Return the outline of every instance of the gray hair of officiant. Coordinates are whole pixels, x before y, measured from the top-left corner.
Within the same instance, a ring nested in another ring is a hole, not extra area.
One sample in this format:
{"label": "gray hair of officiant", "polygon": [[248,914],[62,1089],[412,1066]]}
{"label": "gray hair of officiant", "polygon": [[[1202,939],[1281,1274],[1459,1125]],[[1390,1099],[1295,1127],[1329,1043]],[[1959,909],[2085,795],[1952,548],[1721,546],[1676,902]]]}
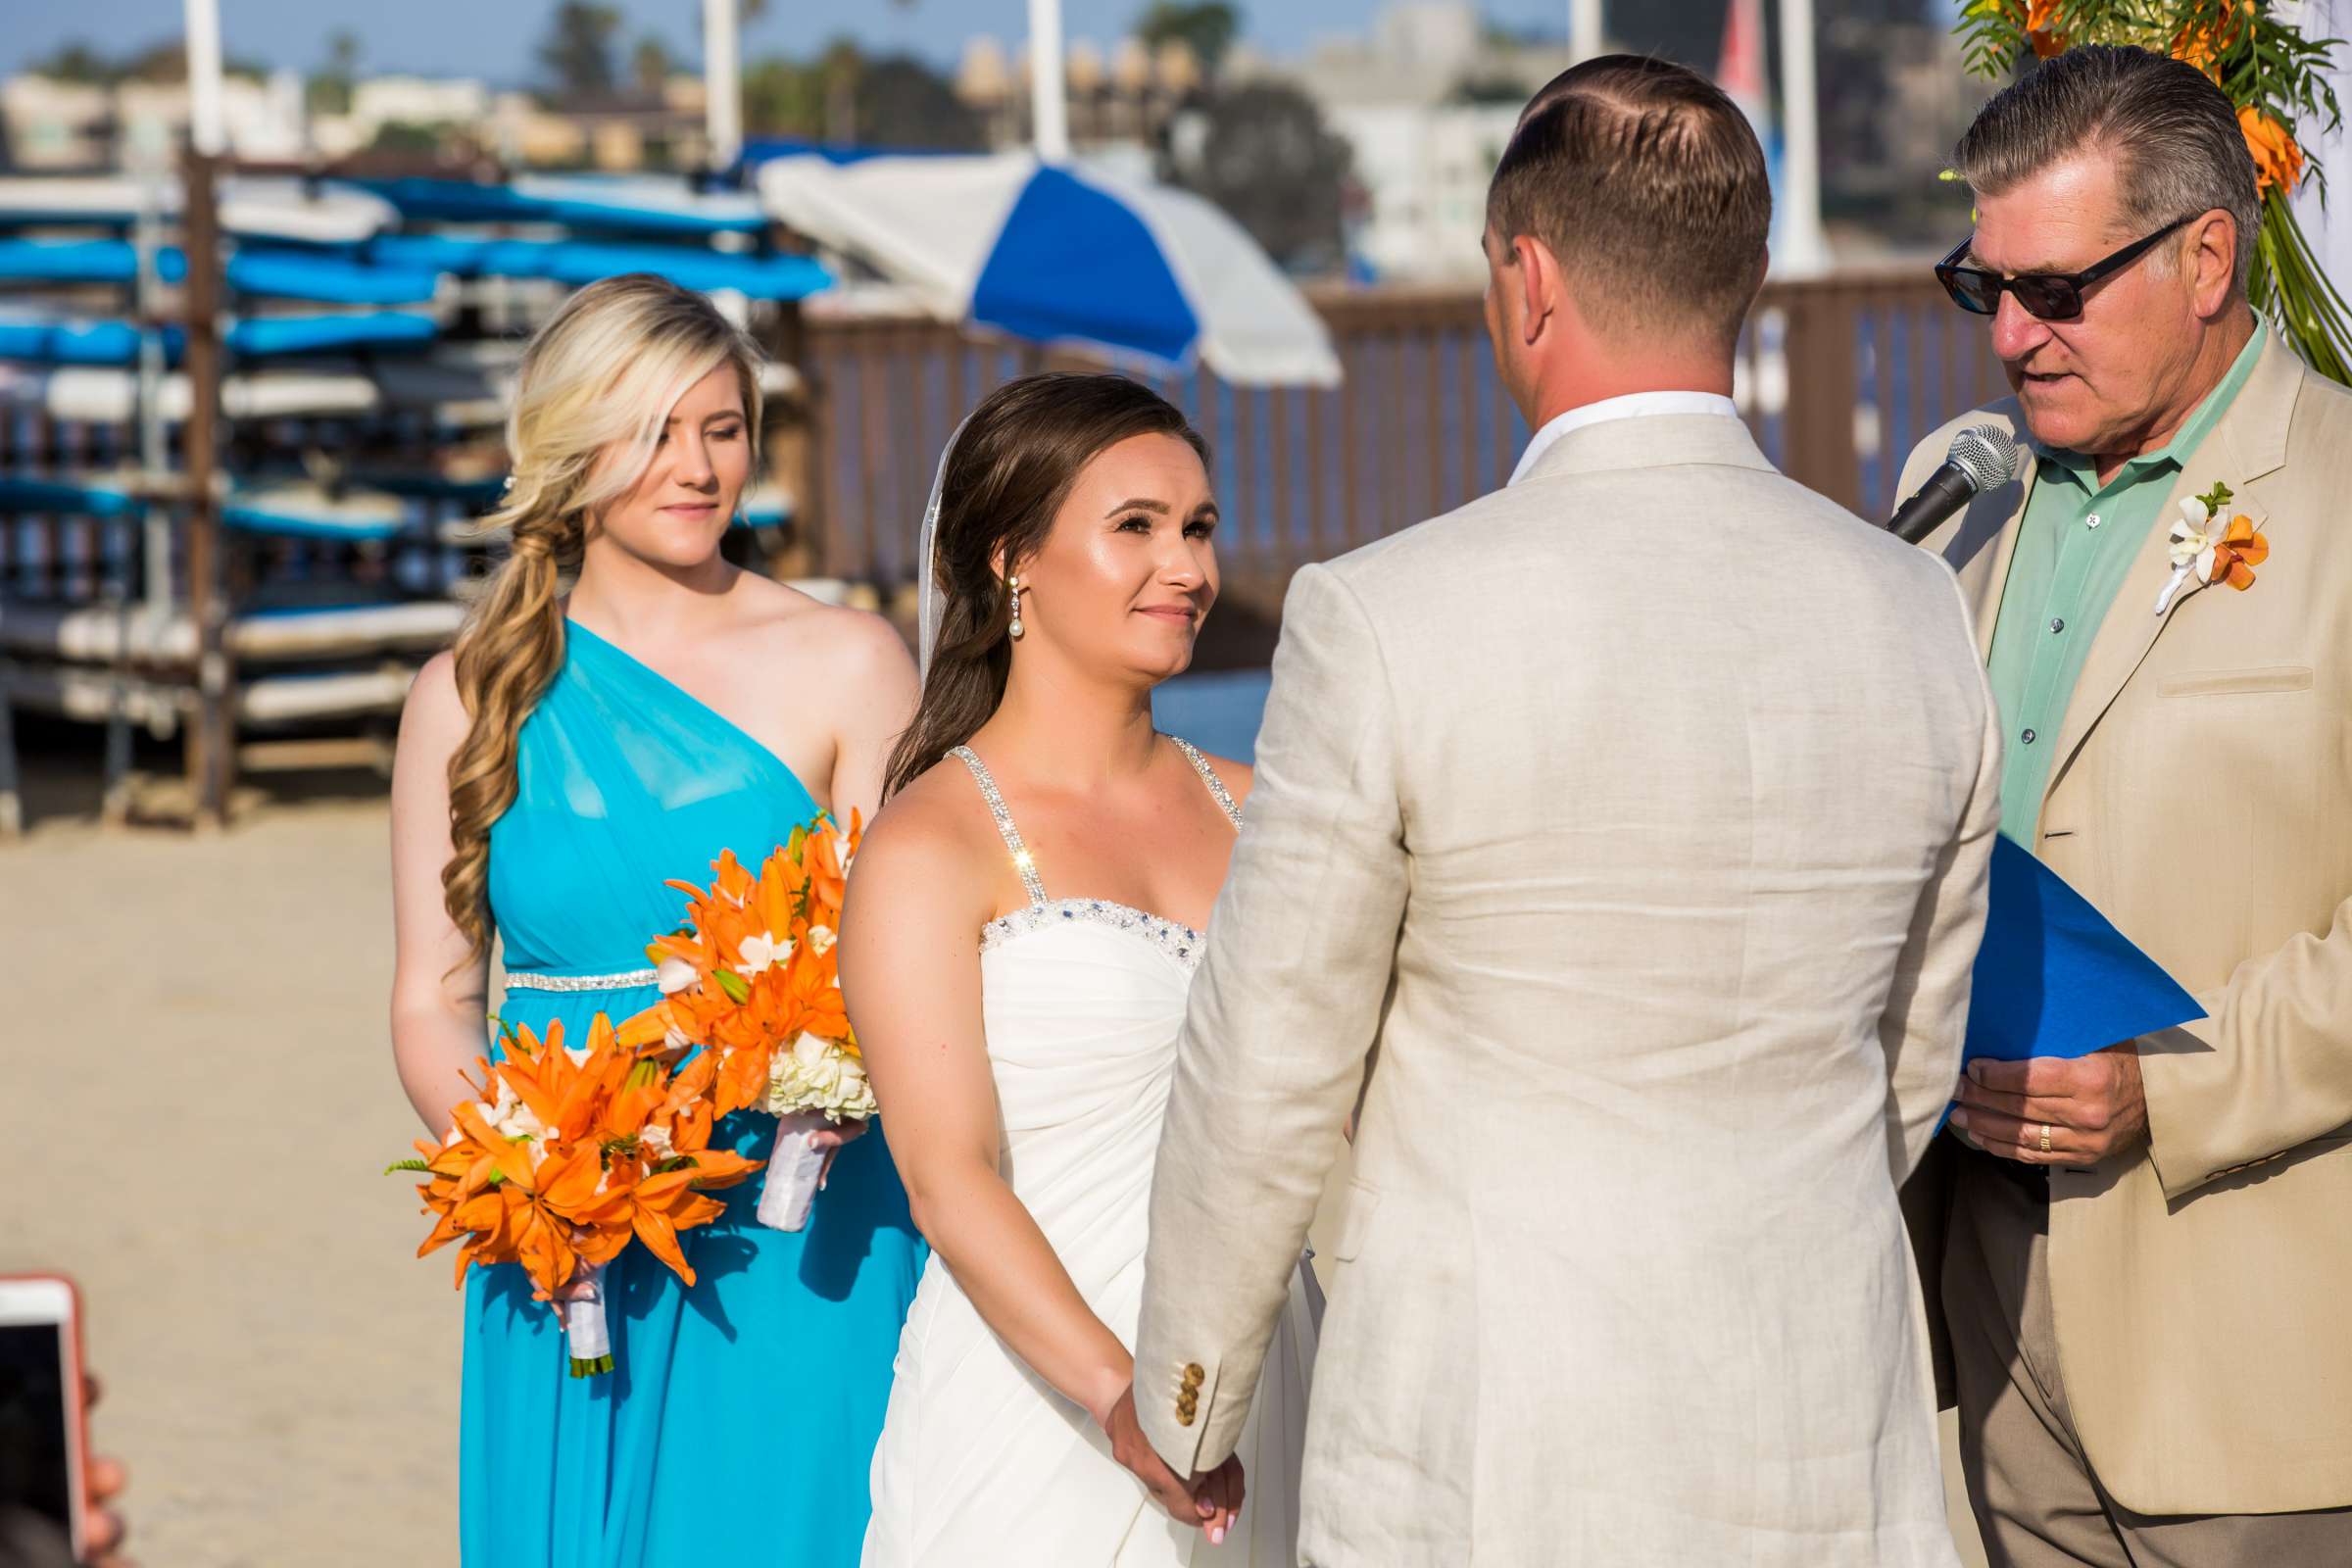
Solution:
{"label": "gray hair of officiant", "polygon": [[[2114,168],[2119,239],[2134,237],[2175,220],[2221,209],[2232,215],[2236,231],[2234,297],[2244,297],[2261,217],[2254,163],[2229,98],[2201,72],[2181,61],[2132,46],[2087,45],[2070,49],[2042,63],[1986,103],[1958,142],[1951,167],[1979,196],[1997,196],[2061,162],[2087,153],[2103,154]],[[2161,246],[2149,259],[2160,267],[2176,265],[2175,249]]]}

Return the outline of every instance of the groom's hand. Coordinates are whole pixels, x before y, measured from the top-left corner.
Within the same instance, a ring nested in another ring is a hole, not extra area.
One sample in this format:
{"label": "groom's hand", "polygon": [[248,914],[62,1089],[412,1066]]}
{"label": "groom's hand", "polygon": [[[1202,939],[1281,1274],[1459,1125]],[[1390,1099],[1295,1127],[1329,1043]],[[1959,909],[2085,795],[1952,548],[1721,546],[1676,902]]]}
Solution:
{"label": "groom's hand", "polygon": [[1199,1527],[1206,1520],[1191,1490],[1153,1449],[1142,1430],[1135,1406],[1133,1387],[1131,1383],[1111,1407],[1102,1427],[1110,1440],[1113,1457],[1139,1479],[1156,1501],[1178,1522]]}

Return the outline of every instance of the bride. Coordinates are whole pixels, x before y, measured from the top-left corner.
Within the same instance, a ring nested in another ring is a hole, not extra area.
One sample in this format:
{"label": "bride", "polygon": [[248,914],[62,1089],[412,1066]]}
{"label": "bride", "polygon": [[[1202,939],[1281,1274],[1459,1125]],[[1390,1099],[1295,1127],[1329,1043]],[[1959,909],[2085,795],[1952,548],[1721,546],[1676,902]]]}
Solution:
{"label": "bride", "polygon": [[[1154,732],[1151,690],[1185,668],[1218,584],[1205,444],[1171,405],[1125,377],[1050,374],[1014,380],[984,399],[949,446],[927,523],[923,698],[889,766],[885,807],[857,858],[841,939],[842,982],[915,1221],[934,1250],[904,1331],[873,1478],[866,1565],[1054,1564],[1058,1568],[1295,1561],[1297,1489],[1314,1328],[1302,1267],[1237,1458],[1195,1484],[1105,1436],[1131,1383],[1152,1169],[1190,981],[1250,787],[1250,770]],[[1121,1461],[1154,1472],[1150,1492]]]}

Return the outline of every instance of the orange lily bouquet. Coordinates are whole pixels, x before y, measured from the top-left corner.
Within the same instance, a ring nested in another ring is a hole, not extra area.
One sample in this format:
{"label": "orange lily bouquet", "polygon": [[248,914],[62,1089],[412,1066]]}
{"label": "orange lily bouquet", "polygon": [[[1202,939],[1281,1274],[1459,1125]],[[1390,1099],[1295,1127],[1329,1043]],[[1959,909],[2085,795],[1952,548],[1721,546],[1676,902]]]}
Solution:
{"label": "orange lily bouquet", "polygon": [[727,852],[714,863],[711,887],[669,883],[689,899],[688,923],[648,946],[663,1000],[621,1027],[623,1043],[646,1048],[698,1046],[716,1062],[714,1100],[719,1115],[748,1107],[778,1116],[780,1124],[758,1209],[761,1223],[790,1232],[804,1228],[828,1156],[813,1141],[824,1128],[870,1117],[877,1109],[840,993],[836,946],[849,868],[862,835],[861,820],[855,812],[846,834],[821,814],[769,856],[755,878]]}
{"label": "orange lily bouquet", "polygon": [[679,1233],[710,1222],[724,1206],[709,1193],[745,1181],[756,1165],[744,1155],[711,1149],[713,1057],[705,1056],[673,1072],[661,1058],[626,1048],[601,1012],[584,1049],[566,1047],[560,1022],[541,1040],[528,1030],[502,1027],[503,1060],[478,1059],[477,1099],[459,1103],[442,1143],[417,1142],[419,1156],[389,1167],[428,1177],[416,1190],[436,1221],[417,1255],[461,1242],[457,1273],[462,1286],[466,1267],[518,1262],[532,1280],[534,1298],[562,1304],[573,1377],[610,1372],[612,1366],[602,1286],[605,1269],[634,1239],[691,1285],[696,1277],[679,1245]]}

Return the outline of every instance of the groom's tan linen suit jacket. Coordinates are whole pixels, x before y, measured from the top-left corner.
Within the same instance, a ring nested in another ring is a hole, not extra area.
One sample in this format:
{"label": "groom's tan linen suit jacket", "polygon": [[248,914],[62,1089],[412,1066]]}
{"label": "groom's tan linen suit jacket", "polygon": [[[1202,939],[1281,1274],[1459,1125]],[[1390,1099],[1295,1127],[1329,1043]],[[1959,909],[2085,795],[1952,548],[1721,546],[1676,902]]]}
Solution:
{"label": "groom's tan linen suit jacket", "polygon": [[[2032,849],[2197,997],[2210,1018],[2139,1042],[2150,1138],[2097,1167],[2052,1173],[2047,1266],[2066,1397],[2092,1472],[2126,1509],[2155,1515],[2295,1511],[2352,1504],[2352,393],[2309,371],[2275,333],[2243,388],[2188,461],[2094,640],[2067,709]],[[2251,589],[2183,592],[2158,616],[2178,503],[2221,480],[2272,546]],[[1987,651],[2032,474],[1984,497],[1924,543],[1955,568]],[[1934,469],[1958,427],[1990,421],[2024,432],[2014,400],[1946,425],[1916,451],[1901,481],[1906,495]],[[1932,1192],[1949,1152],[1940,1146],[1911,1195],[1924,1259],[1941,1258]]]}
{"label": "groom's tan linen suit jacket", "polygon": [[1508,490],[1296,578],[1289,596],[1248,813],[1192,998],[1156,1168],[1136,1377],[1146,1433],[1180,1471],[1210,1467],[1233,1449],[1324,1173],[1361,1090],[1355,1171],[1311,1389],[1300,1554],[1323,1568],[1587,1563],[1888,1568],[1950,1563],[1923,1314],[1895,1198],[1954,1086],[1997,805],[1998,741],[1964,610],[1949,570],[1776,473],[1735,417],[1684,415],[1604,421],[1564,435]]}

